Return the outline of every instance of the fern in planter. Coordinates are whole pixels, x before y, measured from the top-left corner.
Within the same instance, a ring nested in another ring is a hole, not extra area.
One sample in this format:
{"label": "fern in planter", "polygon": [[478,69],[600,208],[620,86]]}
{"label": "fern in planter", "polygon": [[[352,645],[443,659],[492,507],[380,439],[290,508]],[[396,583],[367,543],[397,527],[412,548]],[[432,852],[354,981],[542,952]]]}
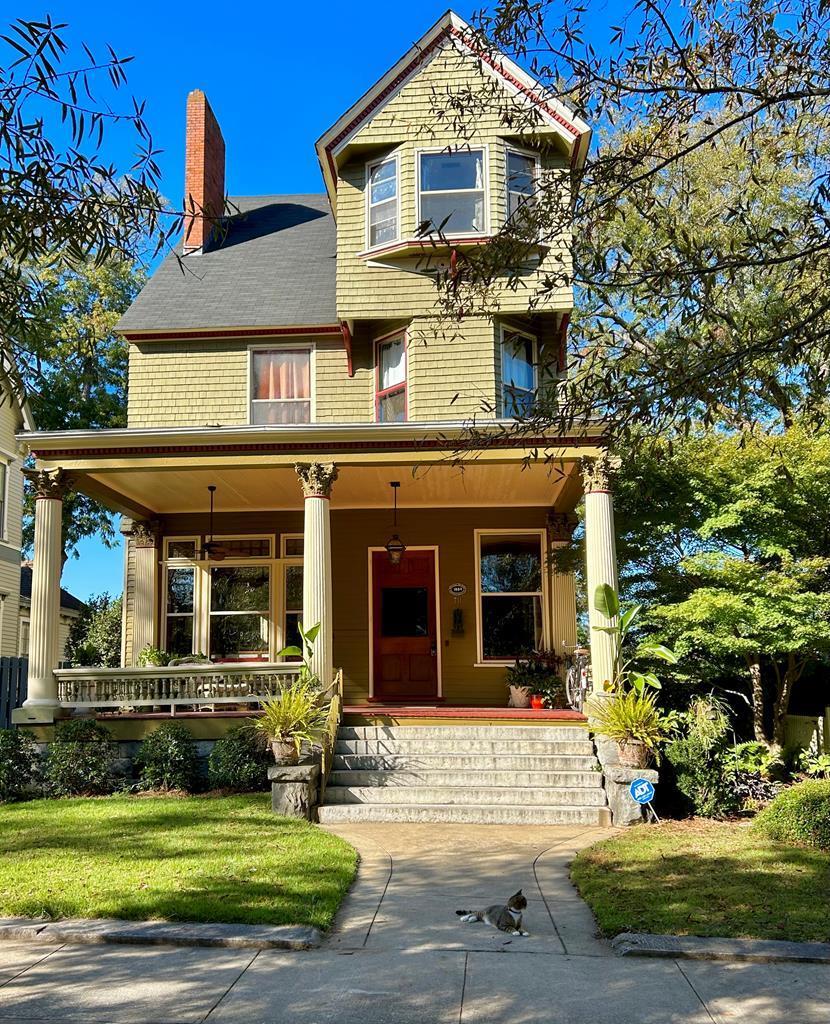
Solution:
{"label": "fern in planter", "polygon": [[591,697],[587,703],[587,708],[592,727],[595,732],[616,742],[620,748],[621,762],[636,767],[645,767],[651,757],[659,764],[660,758],[659,747],[670,735],[675,725],[675,713],[665,714],[661,712],[652,693],[630,689],[610,697]]}

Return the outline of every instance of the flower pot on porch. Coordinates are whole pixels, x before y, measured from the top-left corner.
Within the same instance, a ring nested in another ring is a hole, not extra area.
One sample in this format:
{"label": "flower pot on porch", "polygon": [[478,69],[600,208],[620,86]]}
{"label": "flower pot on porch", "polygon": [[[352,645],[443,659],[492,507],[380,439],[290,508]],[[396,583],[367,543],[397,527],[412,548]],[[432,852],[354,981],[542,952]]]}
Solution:
{"label": "flower pot on porch", "polygon": [[276,764],[281,765],[296,765],[299,760],[299,755],[294,741],[272,740],[270,745]]}
{"label": "flower pot on porch", "polygon": [[629,739],[630,740],[618,742],[619,760],[620,765],[633,768],[646,768],[650,765],[652,758],[652,752],[646,744],[639,740]]}
{"label": "flower pot on porch", "polygon": [[543,710],[545,706],[545,700],[543,695],[539,694],[532,694],[530,700],[530,705],[533,710]]}
{"label": "flower pot on porch", "polygon": [[531,696],[530,689],[525,686],[519,686],[509,685],[509,697],[508,706],[515,708],[528,708],[531,704]]}

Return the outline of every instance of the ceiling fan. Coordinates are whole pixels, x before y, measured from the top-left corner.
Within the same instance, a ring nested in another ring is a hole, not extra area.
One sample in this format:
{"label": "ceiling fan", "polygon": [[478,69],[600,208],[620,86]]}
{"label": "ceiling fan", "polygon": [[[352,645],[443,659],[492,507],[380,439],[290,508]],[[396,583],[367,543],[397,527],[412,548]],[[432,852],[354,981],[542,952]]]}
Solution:
{"label": "ceiling fan", "polygon": [[216,489],[216,485],[209,485],[208,489],[210,496],[209,527],[209,539],[203,543],[201,551],[203,559],[208,559],[214,561],[220,561],[225,559],[228,553],[226,548],[214,540],[214,496]]}

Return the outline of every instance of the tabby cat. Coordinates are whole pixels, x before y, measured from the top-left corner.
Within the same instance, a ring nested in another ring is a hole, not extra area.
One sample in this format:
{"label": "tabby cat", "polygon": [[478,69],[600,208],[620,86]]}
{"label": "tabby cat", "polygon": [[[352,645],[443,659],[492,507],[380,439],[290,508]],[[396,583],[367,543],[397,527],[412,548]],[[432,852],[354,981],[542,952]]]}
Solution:
{"label": "tabby cat", "polygon": [[510,934],[522,936],[529,936],[528,932],[522,930],[522,912],[527,906],[527,901],[520,890],[510,898],[505,905],[492,905],[480,911],[457,910],[456,914],[465,922],[483,922]]}

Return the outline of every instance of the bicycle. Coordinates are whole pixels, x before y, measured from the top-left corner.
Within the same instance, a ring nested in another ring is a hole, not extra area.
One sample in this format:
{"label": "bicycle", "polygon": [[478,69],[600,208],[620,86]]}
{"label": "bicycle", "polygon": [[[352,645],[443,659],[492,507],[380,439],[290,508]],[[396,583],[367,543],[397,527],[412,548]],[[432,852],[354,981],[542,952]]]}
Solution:
{"label": "bicycle", "polygon": [[566,676],[566,695],[569,706],[576,711],[582,713],[587,697],[591,691],[589,649],[581,647],[573,647],[570,656],[570,662]]}

